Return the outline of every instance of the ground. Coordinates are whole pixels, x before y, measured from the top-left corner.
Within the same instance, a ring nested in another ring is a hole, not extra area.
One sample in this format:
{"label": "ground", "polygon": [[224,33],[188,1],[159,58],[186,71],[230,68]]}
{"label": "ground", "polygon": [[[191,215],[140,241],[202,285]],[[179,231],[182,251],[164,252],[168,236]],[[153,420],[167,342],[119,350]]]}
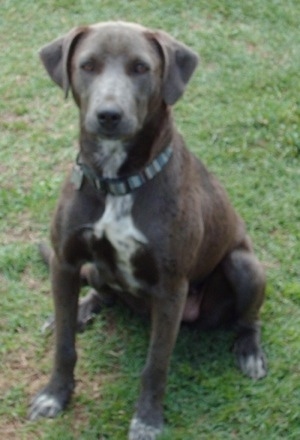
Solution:
{"label": "ground", "polygon": [[267,270],[268,284],[266,301],[262,313],[263,345],[268,357],[269,375],[261,381],[253,382],[242,376],[236,367],[231,351],[232,334],[216,332],[201,334],[187,327],[182,328],[172,361],[165,410],[167,428],[162,438],[175,440],[224,439],[299,439],[300,307],[300,166],[300,83],[299,79],[300,61],[300,6],[298,0],[205,1],[159,0],[85,2],[78,0],[25,1],[5,0],[1,6],[0,100],[0,301],[1,363],[0,388],[0,437],[7,440],[58,439],[121,440],[125,438],[138,390],[138,379],[145,357],[149,327],[142,320],[119,308],[106,310],[85,333],[78,336],[79,361],[76,370],[77,385],[74,397],[67,411],[59,419],[27,422],[27,408],[31,397],[46,381],[51,369],[53,335],[42,335],[40,328],[52,309],[47,270],[39,260],[36,244],[42,239],[47,239],[50,220],[64,175],[75,159],[77,144],[77,112],[71,99],[64,101],[63,93],[49,80],[37,56],[38,48],[77,25],[111,19],[124,19],[163,29],[192,47],[201,57],[200,65],[183,98],[174,109],[177,122],[190,148],[216,173],[227,188],[234,205],[244,218],[254,242],[255,249]]}

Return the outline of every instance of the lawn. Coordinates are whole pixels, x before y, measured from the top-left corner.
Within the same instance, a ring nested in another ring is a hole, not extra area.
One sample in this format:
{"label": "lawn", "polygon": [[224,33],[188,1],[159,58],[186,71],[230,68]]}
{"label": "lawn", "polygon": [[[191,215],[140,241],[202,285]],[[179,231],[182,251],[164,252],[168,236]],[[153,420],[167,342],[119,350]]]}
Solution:
{"label": "lawn", "polygon": [[57,419],[30,422],[26,419],[29,399],[46,381],[50,372],[54,336],[41,334],[41,326],[52,310],[48,275],[38,256],[36,243],[48,237],[49,224],[63,178],[77,154],[77,112],[71,99],[64,101],[63,94],[48,78],[36,54],[40,47],[76,25],[114,19],[121,19],[140,22],[147,26],[164,29],[193,48],[201,57],[201,63],[184,96],[174,109],[175,118],[190,147],[224,183],[234,204],[245,220],[254,242],[256,251],[267,269],[268,284],[266,301],[262,311],[263,345],[268,357],[269,375],[257,383],[243,377],[237,369],[231,351],[233,334],[217,332],[200,334],[186,327],[182,327],[172,360],[165,406],[166,430],[161,438],[165,440],[248,440],[300,439],[300,433],[300,170],[300,4],[298,0],[210,0],[151,0],[84,1],[80,0],[2,0],[0,19],[1,38],[0,65],[0,302],[1,306],[0,325],[0,438],[4,440],[74,440],[124,440],[138,391],[138,377],[145,358],[149,326],[128,311],[115,307],[104,312],[86,332],[78,336],[79,361],[76,368],[77,385],[73,400],[65,413]]}

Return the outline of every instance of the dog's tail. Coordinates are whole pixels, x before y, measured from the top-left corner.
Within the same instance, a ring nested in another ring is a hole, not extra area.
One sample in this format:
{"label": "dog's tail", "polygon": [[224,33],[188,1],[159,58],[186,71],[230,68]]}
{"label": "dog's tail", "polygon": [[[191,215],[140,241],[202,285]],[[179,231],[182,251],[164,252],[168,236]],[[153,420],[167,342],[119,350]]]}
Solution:
{"label": "dog's tail", "polygon": [[53,250],[52,252],[52,250],[46,243],[42,242],[43,243],[39,243],[38,247],[39,253],[45,265],[48,267],[50,266],[50,262]]}

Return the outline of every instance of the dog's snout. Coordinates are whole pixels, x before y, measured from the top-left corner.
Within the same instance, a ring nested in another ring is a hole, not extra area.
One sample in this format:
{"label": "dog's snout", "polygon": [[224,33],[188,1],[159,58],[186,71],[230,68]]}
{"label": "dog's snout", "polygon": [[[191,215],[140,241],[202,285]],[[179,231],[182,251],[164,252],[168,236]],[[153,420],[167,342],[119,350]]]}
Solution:
{"label": "dog's snout", "polygon": [[116,109],[104,109],[100,111],[97,113],[98,120],[102,128],[106,129],[111,130],[116,128],[120,122],[122,117],[122,112]]}

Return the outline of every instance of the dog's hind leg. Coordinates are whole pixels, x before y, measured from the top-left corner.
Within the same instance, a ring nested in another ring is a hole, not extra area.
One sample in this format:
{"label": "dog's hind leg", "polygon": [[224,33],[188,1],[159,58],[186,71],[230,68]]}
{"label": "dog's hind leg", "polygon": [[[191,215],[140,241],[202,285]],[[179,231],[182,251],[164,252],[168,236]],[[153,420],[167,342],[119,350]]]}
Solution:
{"label": "dog's hind leg", "polygon": [[223,269],[235,296],[235,306],[238,319],[237,322],[237,337],[234,348],[238,363],[243,373],[254,379],[259,379],[265,376],[267,371],[266,366],[266,359],[260,344],[260,333],[259,310],[264,300],[265,282],[265,274],[263,268],[250,249],[250,245],[246,244],[244,248],[240,248],[231,252],[223,262]]}
{"label": "dog's hind leg", "polygon": [[81,283],[92,287],[86,295],[80,299],[79,303],[77,319],[77,330],[82,332],[94,319],[96,315],[100,313],[103,307],[110,306],[114,304],[115,297],[112,290],[110,288],[103,286],[97,268],[92,264],[87,264],[83,265],[80,271],[80,277]]}

